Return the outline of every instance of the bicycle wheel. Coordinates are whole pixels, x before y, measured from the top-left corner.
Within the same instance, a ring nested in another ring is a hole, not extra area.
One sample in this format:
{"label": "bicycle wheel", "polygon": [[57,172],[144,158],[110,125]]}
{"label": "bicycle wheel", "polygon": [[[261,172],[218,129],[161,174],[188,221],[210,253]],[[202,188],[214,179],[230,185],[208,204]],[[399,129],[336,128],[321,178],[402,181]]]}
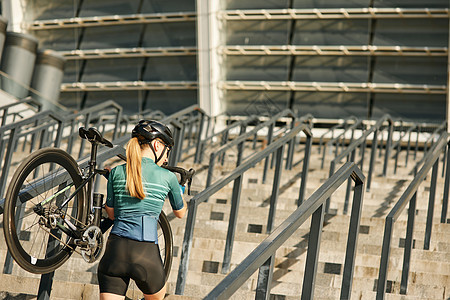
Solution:
{"label": "bicycle wheel", "polygon": [[[57,206],[62,204],[81,184],[82,180],[77,163],[68,153],[56,148],[46,148],[38,150],[21,163],[13,176],[5,198],[4,213],[4,233],[9,252],[19,266],[30,272],[40,274],[52,272],[64,263],[70,256],[75,249],[73,239],[62,230],[60,224],[68,227],[70,222],[76,228],[82,228],[85,216],[84,192],[80,191],[65,206],[58,210]],[[42,209],[36,209],[39,202]]]}
{"label": "bicycle wheel", "polygon": [[160,249],[161,255],[163,262],[166,275],[166,281],[167,281],[170,271],[172,263],[173,255],[173,238],[171,229],[170,224],[164,212],[165,211],[161,211],[158,222],[158,244]]}

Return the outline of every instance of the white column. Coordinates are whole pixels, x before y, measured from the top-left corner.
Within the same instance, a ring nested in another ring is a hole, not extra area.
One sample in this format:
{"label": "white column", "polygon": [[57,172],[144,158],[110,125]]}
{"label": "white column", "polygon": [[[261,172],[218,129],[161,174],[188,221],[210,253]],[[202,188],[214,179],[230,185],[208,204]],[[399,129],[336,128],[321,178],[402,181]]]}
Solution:
{"label": "white column", "polygon": [[[448,52],[448,59],[447,78],[447,89],[446,108],[446,114],[447,128],[447,132],[450,133],[450,55]],[[449,45],[448,50],[450,53],[450,18],[449,20],[449,29],[448,34],[449,32],[449,39],[448,41]]]}
{"label": "white column", "polygon": [[1,4],[2,6],[2,16],[8,19],[8,25],[7,30],[17,32],[23,33],[27,33],[23,25],[25,16],[25,6],[26,4],[24,0],[2,0]]}
{"label": "white column", "polygon": [[197,33],[198,65],[198,90],[199,106],[207,112],[211,116],[216,116],[225,110],[225,106],[222,102],[221,92],[219,88],[219,83],[222,78],[221,58],[218,51],[223,39],[223,32],[219,21],[217,15],[220,9],[219,4],[220,0],[197,0]]}

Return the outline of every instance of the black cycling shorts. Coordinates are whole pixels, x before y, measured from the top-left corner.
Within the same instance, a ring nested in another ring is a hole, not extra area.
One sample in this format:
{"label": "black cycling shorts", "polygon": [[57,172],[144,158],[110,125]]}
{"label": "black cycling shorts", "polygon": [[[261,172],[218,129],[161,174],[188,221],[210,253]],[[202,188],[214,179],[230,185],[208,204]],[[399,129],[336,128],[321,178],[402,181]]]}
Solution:
{"label": "black cycling shorts", "polygon": [[111,293],[124,296],[127,290],[130,278],[134,280],[139,289],[145,294],[154,294],[161,290],[165,283],[165,272],[162,261],[158,244],[150,242],[143,242],[137,241],[111,234],[110,233],[105,252],[98,266],[98,280],[100,289],[100,293]]}

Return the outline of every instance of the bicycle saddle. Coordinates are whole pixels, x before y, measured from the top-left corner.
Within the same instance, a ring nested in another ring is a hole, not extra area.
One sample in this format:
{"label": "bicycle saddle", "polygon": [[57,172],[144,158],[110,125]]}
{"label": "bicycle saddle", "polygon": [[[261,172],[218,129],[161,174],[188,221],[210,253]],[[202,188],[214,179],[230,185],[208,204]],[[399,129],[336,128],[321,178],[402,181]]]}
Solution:
{"label": "bicycle saddle", "polygon": [[110,148],[113,148],[113,144],[102,136],[102,135],[96,128],[92,127],[88,129],[84,127],[80,127],[79,130],[79,136],[84,139],[86,139],[90,142],[104,145]]}

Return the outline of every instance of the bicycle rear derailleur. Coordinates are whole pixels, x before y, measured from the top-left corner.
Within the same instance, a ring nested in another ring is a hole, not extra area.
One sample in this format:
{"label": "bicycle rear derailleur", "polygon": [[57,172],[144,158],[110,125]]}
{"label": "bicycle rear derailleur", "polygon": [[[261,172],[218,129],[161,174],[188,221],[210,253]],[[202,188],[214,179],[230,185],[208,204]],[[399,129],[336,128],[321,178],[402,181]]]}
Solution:
{"label": "bicycle rear derailleur", "polygon": [[102,252],[104,239],[103,240],[103,235],[100,228],[96,226],[89,226],[84,232],[81,239],[75,241],[80,248],[81,254],[83,258],[86,262],[91,263],[95,262],[100,256]]}

